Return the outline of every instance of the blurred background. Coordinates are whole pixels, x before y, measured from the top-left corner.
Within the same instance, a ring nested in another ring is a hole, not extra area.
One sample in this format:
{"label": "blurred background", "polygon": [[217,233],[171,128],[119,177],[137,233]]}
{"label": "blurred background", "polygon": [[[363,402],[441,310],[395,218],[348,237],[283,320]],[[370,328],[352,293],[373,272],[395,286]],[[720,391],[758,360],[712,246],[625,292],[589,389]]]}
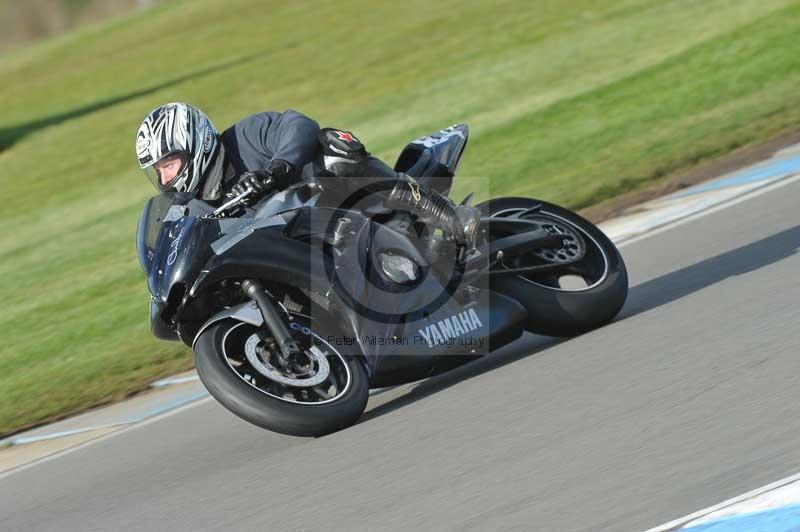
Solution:
{"label": "blurred background", "polygon": [[0,289],[4,304],[0,311],[0,436],[141,391],[153,379],[192,367],[191,351],[181,344],[156,341],[149,333],[147,288],[136,258],[134,240],[138,217],[145,200],[155,192],[138,168],[134,151],[135,131],[149,110],[168,101],[187,101],[206,111],[220,131],[251,112],[295,108],[328,125],[357,132],[372,152],[392,163],[407,141],[460,121],[470,124],[471,136],[454,197],[468,192],[470,176],[490,179],[482,195],[530,195],[578,209],[656,183],[698,163],[797,129],[800,119],[800,43],[800,3],[790,0],[535,0],[371,2],[356,0],[279,1],[229,0],[98,1],[86,0],[0,1],[0,223]]}
{"label": "blurred background", "polygon": [[159,0],[30,0],[23,2],[4,0],[0,4],[0,52],[21,45],[39,40],[94,22],[101,21],[111,16],[123,14],[131,10],[150,6]]}

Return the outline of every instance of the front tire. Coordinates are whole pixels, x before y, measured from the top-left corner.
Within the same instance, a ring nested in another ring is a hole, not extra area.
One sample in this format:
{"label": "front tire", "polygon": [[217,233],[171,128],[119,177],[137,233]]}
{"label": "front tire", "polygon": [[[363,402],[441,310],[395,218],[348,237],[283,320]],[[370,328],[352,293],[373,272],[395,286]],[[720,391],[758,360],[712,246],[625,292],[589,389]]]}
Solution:
{"label": "front tire", "polygon": [[[231,319],[226,319],[211,326],[200,335],[195,344],[195,363],[199,377],[212,396],[231,412],[244,420],[271,431],[294,436],[317,437],[337,431],[352,425],[364,411],[368,397],[368,376],[358,357],[342,354],[337,348],[326,343],[320,345],[324,352],[334,384],[324,383],[313,389],[330,385],[334,390],[329,399],[314,393],[311,388],[298,388],[271,381],[248,364],[247,357],[243,355],[246,342],[261,333],[254,326]],[[327,336],[314,334],[320,340]]]}
{"label": "front tire", "polygon": [[[628,287],[627,271],[623,259],[613,242],[593,224],[575,213],[559,206],[530,198],[514,197],[492,199],[477,205],[483,216],[514,216],[537,205],[542,205],[538,213],[529,215],[539,221],[551,220],[555,225],[581,235],[585,245],[585,256],[577,263],[565,266],[564,272],[554,271],[541,274],[500,275],[492,277],[491,288],[520,302],[527,309],[529,317],[525,328],[534,333],[558,337],[570,337],[592,330],[609,322],[619,313],[627,297]],[[574,277],[580,277],[581,266],[585,266],[585,280],[582,286],[567,288],[560,284],[560,273],[567,273]],[[569,259],[568,253],[560,256],[565,260]]]}

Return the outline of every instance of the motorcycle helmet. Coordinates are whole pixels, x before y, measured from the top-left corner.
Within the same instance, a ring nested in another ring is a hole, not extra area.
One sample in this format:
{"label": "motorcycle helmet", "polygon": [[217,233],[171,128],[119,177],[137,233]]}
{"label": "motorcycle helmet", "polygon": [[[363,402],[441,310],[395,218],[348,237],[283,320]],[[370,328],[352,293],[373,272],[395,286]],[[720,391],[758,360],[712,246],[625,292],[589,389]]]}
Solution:
{"label": "motorcycle helmet", "polygon": [[186,103],[175,102],[159,106],[146,116],[138,129],[136,141],[136,151],[140,166],[149,179],[160,192],[171,190],[182,192],[193,192],[198,188],[212,167],[219,148],[217,132],[209,118],[201,111],[195,107]]}

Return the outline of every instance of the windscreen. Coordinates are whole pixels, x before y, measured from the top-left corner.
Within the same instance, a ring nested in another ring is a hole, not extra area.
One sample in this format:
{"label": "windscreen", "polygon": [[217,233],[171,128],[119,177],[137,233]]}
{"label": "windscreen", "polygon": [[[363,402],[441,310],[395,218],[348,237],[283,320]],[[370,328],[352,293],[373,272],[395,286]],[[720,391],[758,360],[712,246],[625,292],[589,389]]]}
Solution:
{"label": "windscreen", "polygon": [[195,195],[190,193],[167,192],[148,200],[139,221],[137,232],[137,252],[140,264],[145,273],[149,274],[155,253],[159,243],[159,238],[165,223],[179,219],[183,214],[186,205]]}

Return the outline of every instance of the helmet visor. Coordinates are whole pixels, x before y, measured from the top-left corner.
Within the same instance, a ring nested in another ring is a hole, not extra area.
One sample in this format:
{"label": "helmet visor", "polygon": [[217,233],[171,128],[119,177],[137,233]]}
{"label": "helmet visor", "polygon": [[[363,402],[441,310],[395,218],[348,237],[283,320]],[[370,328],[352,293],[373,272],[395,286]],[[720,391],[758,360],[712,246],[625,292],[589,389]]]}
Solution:
{"label": "helmet visor", "polygon": [[179,180],[186,172],[189,161],[189,154],[185,151],[176,151],[168,154],[144,169],[145,174],[154,186],[161,192],[174,189],[176,184]]}

